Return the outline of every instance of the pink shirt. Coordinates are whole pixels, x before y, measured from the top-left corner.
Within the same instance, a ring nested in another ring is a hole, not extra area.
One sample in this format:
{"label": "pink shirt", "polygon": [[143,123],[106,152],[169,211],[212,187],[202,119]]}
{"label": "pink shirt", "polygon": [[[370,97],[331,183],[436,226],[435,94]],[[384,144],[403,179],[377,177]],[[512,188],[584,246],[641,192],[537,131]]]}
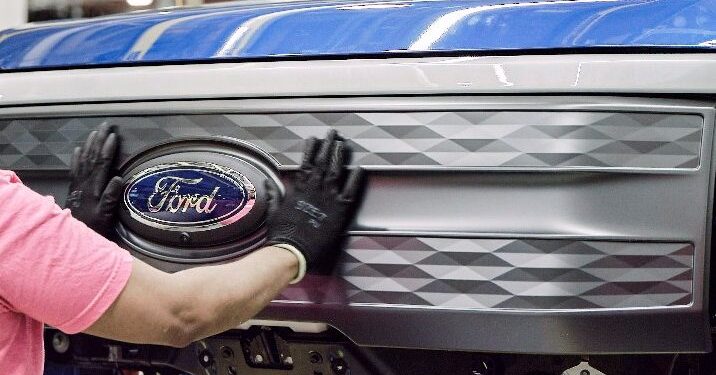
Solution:
{"label": "pink shirt", "polygon": [[0,170],[0,367],[2,374],[42,374],[44,362],[43,335],[43,322],[70,334],[83,331],[93,324],[115,300],[124,287],[131,273],[132,258],[129,253],[91,230],[82,223],[72,218],[68,210],[63,210],[55,204],[51,197],[43,197],[24,186],[14,173]]}

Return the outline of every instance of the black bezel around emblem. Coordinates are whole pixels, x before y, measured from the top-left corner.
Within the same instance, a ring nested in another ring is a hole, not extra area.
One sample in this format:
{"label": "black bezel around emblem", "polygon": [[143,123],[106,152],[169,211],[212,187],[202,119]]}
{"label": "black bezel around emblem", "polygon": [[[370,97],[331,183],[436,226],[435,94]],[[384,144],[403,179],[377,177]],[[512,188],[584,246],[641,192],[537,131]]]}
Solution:
{"label": "black bezel around emblem", "polygon": [[193,138],[178,140],[158,145],[138,153],[122,164],[120,171],[125,182],[123,193],[136,181],[158,171],[170,168],[183,168],[200,170],[220,175],[228,181],[234,181],[244,189],[247,198],[251,200],[251,206],[240,218],[228,222],[217,220],[193,223],[172,223],[141,216],[123,196],[117,229],[120,239],[132,250],[154,259],[176,263],[205,263],[223,260],[238,256],[257,247],[264,241],[264,224],[267,207],[267,199],[264,187],[267,182],[284,189],[276,172],[276,161],[254,146],[238,140],[223,138]]}

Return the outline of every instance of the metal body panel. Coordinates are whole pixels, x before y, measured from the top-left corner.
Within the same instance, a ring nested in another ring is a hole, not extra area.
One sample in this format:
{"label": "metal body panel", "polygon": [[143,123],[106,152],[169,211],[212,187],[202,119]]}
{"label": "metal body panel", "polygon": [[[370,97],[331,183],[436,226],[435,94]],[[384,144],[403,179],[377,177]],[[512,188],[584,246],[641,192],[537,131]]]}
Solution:
{"label": "metal body panel", "polygon": [[606,46],[675,47],[712,48],[716,39],[716,6],[709,0],[648,0],[504,1],[493,0],[439,1],[408,0],[404,1],[313,1],[241,3],[206,8],[168,9],[80,21],[41,24],[0,33],[0,69],[49,68],[152,62],[166,63],[260,57],[383,54],[417,51],[524,50],[540,48],[584,48]]}
{"label": "metal body panel", "polygon": [[711,351],[711,341],[707,334],[709,327],[702,314],[687,308],[611,311],[545,311],[519,310],[453,311],[432,310],[430,314],[421,309],[404,307],[388,309],[368,306],[356,306],[340,307],[321,305],[287,303],[270,305],[260,315],[268,319],[281,319],[325,322],[339,329],[359,345],[454,350],[543,354],[609,354],[642,353],[705,352]]}
{"label": "metal body panel", "polygon": [[594,54],[590,55],[537,55],[486,57],[454,57],[375,59],[338,61],[297,61],[226,64],[158,66],[76,70],[46,71],[0,74],[0,106],[37,104],[86,103],[151,100],[225,99],[230,98],[363,96],[492,94],[496,95],[572,93],[581,95],[591,93],[612,95],[625,94],[697,94],[712,93],[716,84],[716,55],[712,54]]}
{"label": "metal body panel", "polygon": [[[678,119],[703,118],[703,130],[695,133],[704,140],[698,149],[700,164],[689,168],[617,169],[594,167],[586,171],[559,167],[505,167],[417,170],[371,168],[367,195],[349,234],[355,237],[341,268],[341,279],[312,276],[286,291],[285,299],[272,303],[259,317],[273,319],[328,322],[356,342],[365,345],[442,349],[546,353],[698,352],[711,350],[706,317],[706,269],[710,239],[714,111],[712,102],[644,98],[564,97],[515,97],[475,98],[442,96],[413,98],[330,98],[205,102],[167,103],[133,103],[120,108],[103,104],[38,108],[41,119],[10,120],[19,109],[9,109],[3,114],[6,131],[15,122],[15,131],[4,134],[26,139],[27,135],[74,134],[52,145],[56,150],[69,149],[104,118],[85,115],[113,110],[131,146],[139,133],[150,142],[167,138],[162,133],[147,130],[143,124],[157,118],[143,115],[142,108],[154,107],[155,117],[187,118],[180,114],[201,113],[205,123],[183,121],[157,124],[155,129],[197,131],[209,137],[215,116],[251,116],[284,111],[295,114],[322,107],[324,112],[412,112],[425,110],[486,112],[541,111],[570,122],[574,111],[683,116]],[[64,164],[56,165],[45,149],[20,175],[27,184],[46,192],[62,188]],[[576,260],[569,251],[592,253],[598,248],[596,271]],[[496,286],[510,293],[483,293],[472,286]],[[584,303],[582,295],[592,287],[605,293]],[[329,126],[321,124],[302,136],[319,135]],[[224,106],[236,106],[233,114],[214,112]],[[595,279],[573,278],[575,273],[594,275]],[[53,188],[42,182],[54,172]],[[262,136],[269,141],[282,125]],[[249,121],[231,125],[248,129]],[[474,256],[483,248],[487,258]],[[531,256],[545,258],[530,264]],[[481,264],[489,258],[500,264]],[[372,246],[359,244],[370,237]],[[521,123],[534,117],[517,117]],[[43,163],[56,166],[43,170]],[[463,246],[451,245],[456,238]],[[65,192],[55,192],[60,200]],[[561,285],[560,275],[568,279]],[[430,243],[434,250],[421,246]]]}

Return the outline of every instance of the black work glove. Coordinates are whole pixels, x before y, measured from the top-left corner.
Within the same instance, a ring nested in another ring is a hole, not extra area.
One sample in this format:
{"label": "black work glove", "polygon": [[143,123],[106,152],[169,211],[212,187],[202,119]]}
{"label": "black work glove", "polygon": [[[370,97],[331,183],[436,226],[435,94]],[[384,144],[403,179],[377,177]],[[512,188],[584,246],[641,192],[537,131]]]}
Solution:
{"label": "black work glove", "polygon": [[111,167],[118,147],[118,138],[113,129],[107,124],[103,123],[98,130],[91,132],[83,147],[75,148],[70,167],[71,181],[65,207],[70,209],[73,217],[103,236],[107,236],[111,234],[116,208],[121,196],[122,180],[119,176],[109,180]]}
{"label": "black work glove", "polygon": [[280,195],[272,184],[266,183],[269,195],[268,245],[285,243],[295,247],[303,254],[309,271],[327,272],[332,269],[339,253],[345,230],[352,219],[359,202],[364,173],[362,169],[357,168],[347,174],[346,164],[350,161],[350,150],[343,139],[332,129],[324,140],[312,138],[307,141],[302,164],[295,178],[293,190],[287,194],[283,201],[279,202]]}

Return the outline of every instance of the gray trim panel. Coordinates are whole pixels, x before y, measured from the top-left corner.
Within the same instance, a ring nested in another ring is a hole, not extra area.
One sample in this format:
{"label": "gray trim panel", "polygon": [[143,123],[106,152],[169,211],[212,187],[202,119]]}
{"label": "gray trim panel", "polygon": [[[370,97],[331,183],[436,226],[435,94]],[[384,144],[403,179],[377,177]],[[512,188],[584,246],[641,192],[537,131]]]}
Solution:
{"label": "gray trim panel", "polygon": [[338,268],[343,284],[334,294],[324,289],[314,290],[296,285],[287,287],[278,299],[296,302],[335,303],[354,305],[379,305],[383,307],[408,306],[459,310],[484,309],[555,310],[616,309],[679,306],[689,306],[692,302],[693,272],[693,245],[686,243],[652,243],[589,241],[549,239],[496,239],[376,236],[359,236],[350,238]]}
{"label": "gray trim panel", "polygon": [[259,314],[262,319],[279,319],[327,323],[343,332],[359,345],[454,350],[543,354],[598,354],[711,352],[710,329],[703,316],[704,312],[687,308],[615,311],[584,311],[577,314],[567,311],[542,312],[525,310],[472,312],[468,311],[458,311],[425,313],[422,309],[397,308],[389,309],[365,306],[352,306],[343,308],[327,305],[274,303]]}
{"label": "gray trim panel", "polygon": [[[0,120],[0,144],[4,144],[0,161],[14,169],[67,169],[72,150],[97,124],[106,121],[119,125],[123,132],[124,154],[132,154],[155,143],[181,137],[226,136],[249,142],[271,154],[283,169],[295,169],[300,161],[303,140],[311,136],[320,136],[330,128],[336,129],[351,139],[355,163],[369,169],[425,170],[446,168],[463,169],[557,170],[561,169],[683,172],[698,169],[702,137],[703,108],[674,105],[642,104],[614,105],[577,102],[572,104],[552,103],[547,99],[508,105],[498,99],[480,100],[461,98],[416,98],[412,104],[376,99],[362,105],[349,99],[338,101],[329,113],[326,106],[313,105],[313,111],[289,112],[278,103],[236,101],[228,112],[185,115],[130,115],[127,109],[113,117],[21,118],[29,115],[11,117],[19,109],[10,109],[1,115],[7,120]],[[463,109],[449,111],[433,109],[446,102],[452,107]],[[210,108],[227,107],[229,103],[202,103]],[[56,109],[57,116],[69,116],[65,107]],[[351,103],[355,109],[347,109],[346,103]],[[59,132],[49,134],[53,128]]]}
{"label": "gray trim panel", "polygon": [[[291,290],[291,301],[276,301],[260,314],[262,318],[327,322],[342,331],[359,344],[438,349],[546,353],[614,353],[699,352],[711,350],[706,310],[708,260],[713,172],[711,167],[714,118],[713,103],[668,99],[601,97],[437,97],[389,98],[324,98],[108,104],[0,109],[4,124],[23,116],[22,124],[33,123],[40,136],[57,136],[51,127],[64,123],[53,118],[72,117],[79,119],[64,124],[66,133],[77,138],[58,142],[65,145],[78,141],[97,123],[85,121],[94,116],[123,118],[128,130],[147,114],[177,118],[192,116],[235,116],[316,112],[494,111],[514,113],[538,109],[561,113],[592,112],[686,115],[703,119],[699,156],[700,166],[680,169],[618,169],[514,168],[503,167],[431,170],[403,170],[374,167],[369,175],[367,193],[351,231],[354,236],[391,237],[465,238],[480,241],[506,240],[521,243],[538,240],[554,243],[616,242],[638,247],[648,253],[676,243],[693,245],[693,262],[691,302],[681,301],[669,307],[640,303],[620,307],[614,302],[573,308],[551,305],[473,308],[446,302],[412,306],[384,297],[370,294],[361,296],[375,300],[345,303],[346,290],[360,297],[361,288],[349,287],[334,278],[312,276]],[[25,183],[43,193],[55,194],[60,202],[66,191],[63,165],[54,172],[30,166],[20,171]],[[354,258],[360,261],[345,262],[352,272],[373,272],[374,281],[392,283],[393,272],[388,261]],[[165,138],[154,131],[142,133],[150,144]],[[43,143],[47,148],[58,146],[36,137],[25,145]],[[18,126],[12,136],[23,137],[29,128]],[[35,157],[41,166],[47,161],[46,153]],[[439,256],[449,252],[449,247],[437,246]],[[282,177],[289,177],[293,168],[283,168]],[[457,256],[469,261],[474,253]],[[396,255],[385,249],[383,255],[390,257]],[[177,267],[154,261],[157,266]],[[316,136],[326,130],[316,127]],[[428,266],[443,265],[432,261]],[[60,146],[52,152],[62,153]]]}

